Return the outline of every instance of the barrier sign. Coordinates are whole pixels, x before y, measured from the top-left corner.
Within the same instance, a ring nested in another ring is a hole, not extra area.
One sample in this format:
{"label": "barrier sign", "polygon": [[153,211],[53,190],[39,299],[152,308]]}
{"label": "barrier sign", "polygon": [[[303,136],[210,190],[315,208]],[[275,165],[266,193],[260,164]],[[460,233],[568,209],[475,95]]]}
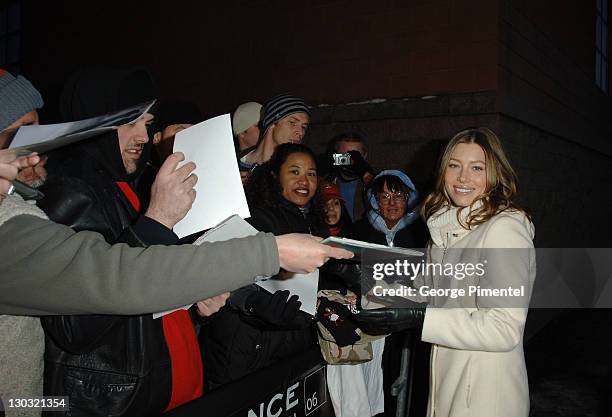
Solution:
{"label": "barrier sign", "polygon": [[[278,391],[257,404],[248,408],[246,412],[241,412],[235,415],[250,417],[286,417],[327,416],[327,410],[331,406],[328,402],[327,394],[325,366],[321,364],[319,368],[308,374],[302,375],[288,382],[287,387],[281,386]],[[318,411],[325,411],[325,414]]]}
{"label": "barrier sign", "polygon": [[327,389],[326,376],[326,364],[323,360],[318,346],[313,346],[309,351],[284,359],[269,367],[261,369],[239,380],[204,394],[202,398],[177,408],[165,414],[166,417],[319,417],[334,417],[333,408]]}

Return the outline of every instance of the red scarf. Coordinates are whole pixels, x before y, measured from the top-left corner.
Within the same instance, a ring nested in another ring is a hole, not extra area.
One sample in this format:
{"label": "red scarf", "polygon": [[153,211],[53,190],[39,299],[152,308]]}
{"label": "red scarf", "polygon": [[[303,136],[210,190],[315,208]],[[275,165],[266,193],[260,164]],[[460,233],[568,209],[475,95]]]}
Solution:
{"label": "red scarf", "polygon": [[[161,317],[165,339],[171,359],[172,375],[172,391],[170,401],[164,412],[200,397],[203,393],[203,370],[199,346],[194,327],[188,312],[184,310],[179,310]],[[138,197],[127,182],[117,182],[116,183],[135,210],[139,213],[141,206]]]}
{"label": "red scarf", "polygon": [[339,236],[341,232],[342,232],[341,227],[336,225],[337,226],[329,226],[329,232],[331,236]]}

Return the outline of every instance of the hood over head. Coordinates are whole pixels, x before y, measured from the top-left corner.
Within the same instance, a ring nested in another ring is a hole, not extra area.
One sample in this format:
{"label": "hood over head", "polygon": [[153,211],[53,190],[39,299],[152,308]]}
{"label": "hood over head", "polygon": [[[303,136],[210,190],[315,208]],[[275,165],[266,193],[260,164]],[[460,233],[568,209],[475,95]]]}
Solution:
{"label": "hood over head", "polygon": [[[142,68],[119,69],[101,68],[89,68],[80,71],[73,75],[64,86],[60,100],[60,112],[64,121],[74,121],[84,119],[127,108],[156,98],[157,92],[152,76],[148,71]],[[121,157],[117,131],[115,130],[79,143],[71,147],[71,151],[83,151],[102,163],[116,181],[131,181],[139,176],[149,159],[152,145],[152,138],[150,133],[149,140],[145,145],[136,172],[128,176]]]}

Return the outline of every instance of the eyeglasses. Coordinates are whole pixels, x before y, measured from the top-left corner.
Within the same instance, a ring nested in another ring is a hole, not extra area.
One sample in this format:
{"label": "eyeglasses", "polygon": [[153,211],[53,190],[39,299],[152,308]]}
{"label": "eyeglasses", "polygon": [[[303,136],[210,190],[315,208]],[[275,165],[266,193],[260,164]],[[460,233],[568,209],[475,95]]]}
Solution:
{"label": "eyeglasses", "polygon": [[393,200],[395,202],[406,202],[407,198],[407,194],[403,192],[388,193],[384,192],[385,193],[380,193],[378,196],[379,202],[382,203],[388,204],[389,203]]}

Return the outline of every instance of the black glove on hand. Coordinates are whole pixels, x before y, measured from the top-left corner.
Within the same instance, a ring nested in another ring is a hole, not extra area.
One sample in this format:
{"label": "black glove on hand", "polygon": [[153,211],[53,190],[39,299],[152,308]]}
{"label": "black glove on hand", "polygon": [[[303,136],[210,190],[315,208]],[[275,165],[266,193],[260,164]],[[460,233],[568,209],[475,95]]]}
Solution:
{"label": "black glove on hand", "polygon": [[289,297],[290,292],[287,290],[282,290],[270,295],[267,291],[260,291],[249,296],[246,301],[247,314],[257,317],[272,325],[283,327],[292,327],[296,319],[300,312],[301,303],[296,295]]}
{"label": "black glove on hand", "polygon": [[395,332],[407,329],[418,329],[422,326],[425,315],[425,305],[420,306],[405,308],[387,308],[364,310],[353,316],[355,322],[361,330],[370,335],[381,335]]}
{"label": "black glove on hand", "polygon": [[330,332],[338,346],[342,347],[354,344],[360,338],[356,331],[357,327],[349,320],[351,313],[345,305],[337,302],[328,300],[327,298],[321,297],[319,300],[319,305],[317,309],[317,318],[322,325]]}
{"label": "black glove on hand", "polygon": [[347,288],[355,293],[360,294],[361,292],[362,276],[361,265],[357,262],[351,262],[351,260],[338,260],[330,259],[322,268],[322,269],[328,277],[338,280]]}
{"label": "black glove on hand", "polygon": [[348,152],[351,156],[352,162],[350,168],[351,171],[361,178],[368,172],[373,174],[373,170],[372,168],[363,157],[361,153],[355,150],[352,150]]}

